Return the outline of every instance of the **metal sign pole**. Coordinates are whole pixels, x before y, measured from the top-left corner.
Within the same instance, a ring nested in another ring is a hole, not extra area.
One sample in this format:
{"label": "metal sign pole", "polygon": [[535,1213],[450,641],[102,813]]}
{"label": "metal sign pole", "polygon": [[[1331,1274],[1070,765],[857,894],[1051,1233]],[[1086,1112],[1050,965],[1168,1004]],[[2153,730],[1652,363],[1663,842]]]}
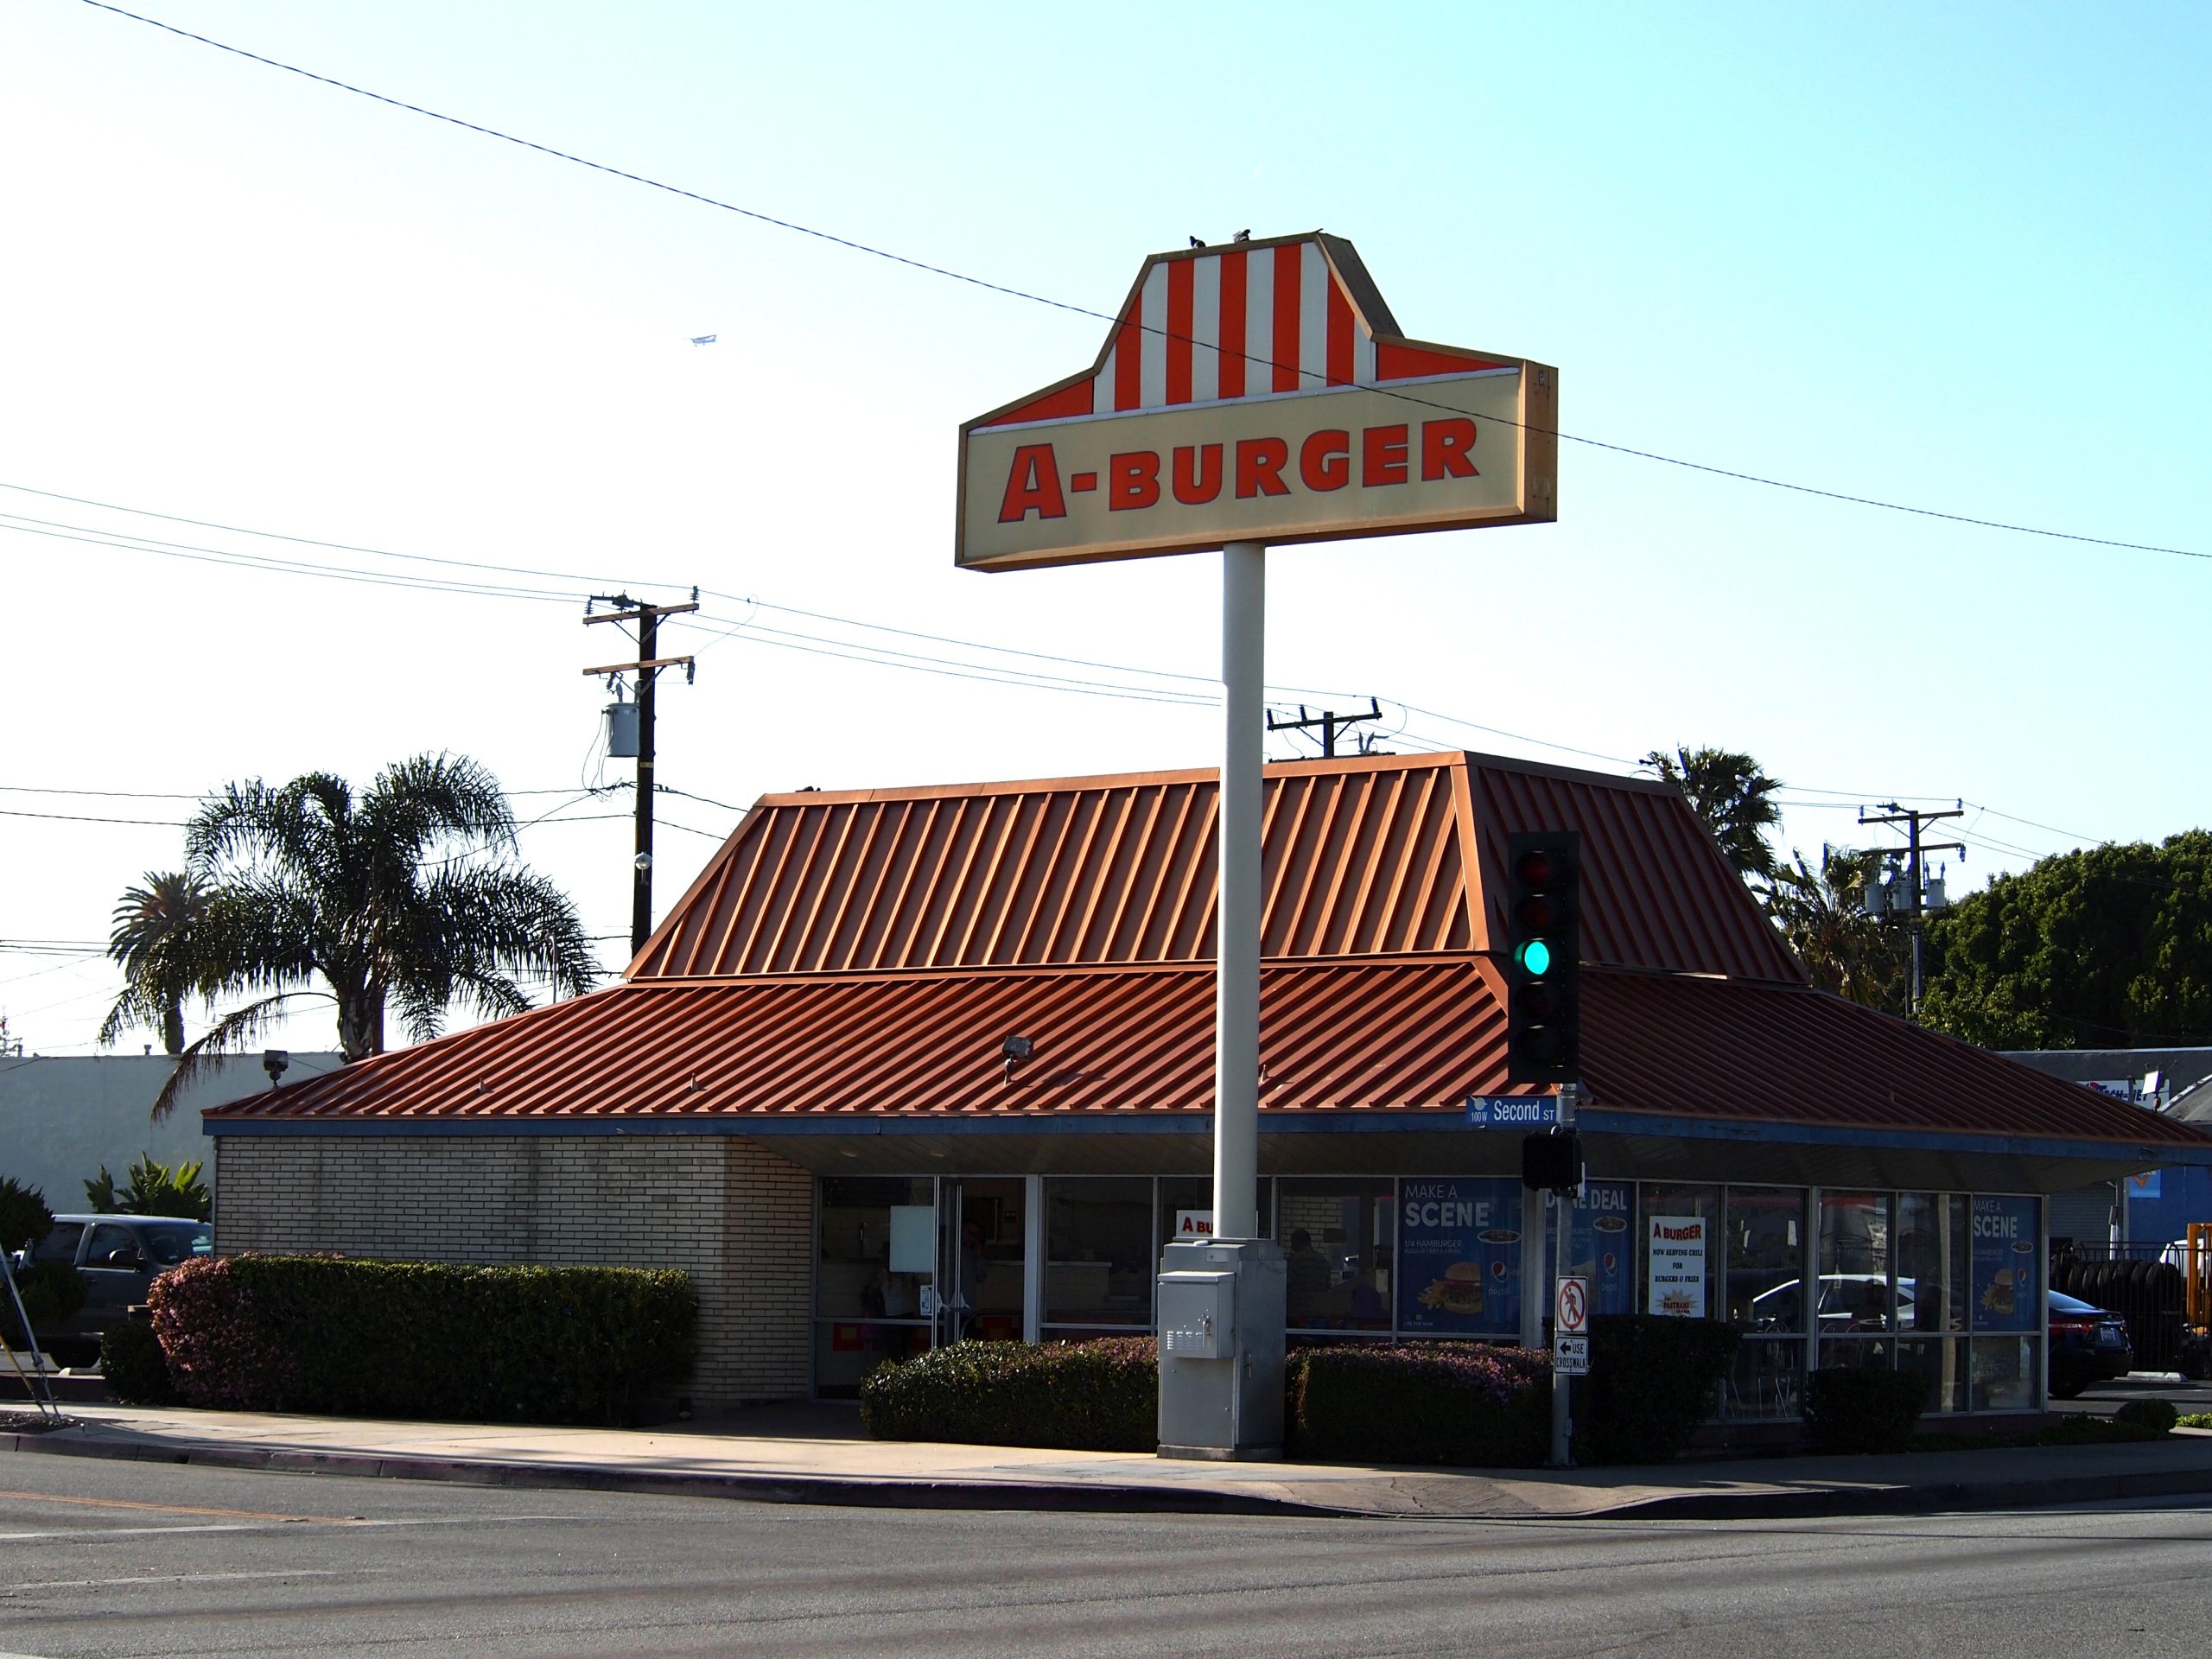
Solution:
{"label": "metal sign pole", "polygon": [[1217,1023],[1213,1175],[1214,1237],[1232,1240],[1256,1237],[1258,1054],[1262,880],[1262,806],[1264,754],[1263,698],[1265,543],[1239,541],[1224,548],[1223,627],[1224,745],[1219,791]]}
{"label": "metal sign pole", "polygon": [[[1571,1402],[1573,1371],[1564,1366],[1559,1347],[1560,1333],[1555,1314],[1554,1336],[1554,1358],[1550,1448],[1548,1466],[1561,1469],[1573,1467],[1571,1448],[1572,1421]],[[1553,1212],[1555,1218],[1555,1280],[1567,1280],[1567,1255],[1572,1234],[1572,1203],[1581,1196],[1579,1187],[1575,1193],[1558,1192]],[[1558,1128],[1562,1133],[1573,1127],[1581,1088],[1578,1083],[1561,1084],[1558,1091]],[[1554,1288],[1555,1310],[1561,1299]]]}

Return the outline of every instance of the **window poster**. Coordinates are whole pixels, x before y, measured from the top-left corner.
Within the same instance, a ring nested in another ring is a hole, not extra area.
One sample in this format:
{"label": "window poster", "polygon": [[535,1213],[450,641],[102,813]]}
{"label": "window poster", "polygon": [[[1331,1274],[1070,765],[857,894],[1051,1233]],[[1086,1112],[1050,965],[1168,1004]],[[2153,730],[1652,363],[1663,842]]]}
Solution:
{"label": "window poster", "polygon": [[1407,1332],[1438,1335],[1518,1336],[1521,1315],[1520,1183],[1512,1179],[1468,1179],[1446,1180],[1405,1180],[1401,1183],[1397,1309],[1399,1328]]}
{"label": "window poster", "polygon": [[2039,1246],[2038,1200],[2033,1197],[1974,1196],[1971,1212],[1972,1311],[1973,1329],[1983,1332],[2031,1332],[2044,1325],[2037,1260]]}
{"label": "window poster", "polygon": [[1600,1315],[1634,1313],[1634,1268],[1630,1235],[1633,1226],[1635,1185],[1630,1182],[1592,1181],[1586,1184],[1581,1198],[1568,1211],[1567,1260],[1560,1272],[1588,1277],[1592,1284],[1592,1312]]}
{"label": "window poster", "polygon": [[1707,1247],[1710,1227],[1707,1218],[1698,1216],[1651,1216],[1646,1227],[1649,1288],[1647,1308],[1649,1313],[1670,1317],[1704,1318],[1707,1313]]}

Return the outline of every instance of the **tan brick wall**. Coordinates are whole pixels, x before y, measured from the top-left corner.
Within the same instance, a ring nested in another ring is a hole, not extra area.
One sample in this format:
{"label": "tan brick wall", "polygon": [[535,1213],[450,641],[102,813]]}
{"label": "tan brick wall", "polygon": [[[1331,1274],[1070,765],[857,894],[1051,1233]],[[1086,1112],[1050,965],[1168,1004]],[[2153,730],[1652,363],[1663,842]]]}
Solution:
{"label": "tan brick wall", "polygon": [[222,1252],[326,1250],[361,1256],[490,1264],[597,1265],[682,1268],[691,1275],[701,1301],[700,1361],[689,1391],[702,1404],[802,1396],[809,1388],[812,1183],[806,1171],[756,1146],[726,1136],[576,1137],[321,1136],[224,1136],[217,1139],[216,1243]]}

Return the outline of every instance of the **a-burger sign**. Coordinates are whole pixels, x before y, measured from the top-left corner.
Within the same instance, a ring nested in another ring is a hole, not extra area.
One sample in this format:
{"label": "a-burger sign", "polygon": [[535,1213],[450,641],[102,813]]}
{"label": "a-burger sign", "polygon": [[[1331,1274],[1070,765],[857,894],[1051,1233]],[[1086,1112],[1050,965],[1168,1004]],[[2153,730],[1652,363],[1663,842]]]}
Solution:
{"label": "a-burger sign", "polygon": [[1555,518],[1556,372],[1529,360],[1406,339],[1348,241],[1319,233],[1154,255],[1145,264],[1091,368],[963,425],[956,562],[965,568],[999,569],[1202,550],[1240,540],[1275,544],[1419,531],[1550,521]]}

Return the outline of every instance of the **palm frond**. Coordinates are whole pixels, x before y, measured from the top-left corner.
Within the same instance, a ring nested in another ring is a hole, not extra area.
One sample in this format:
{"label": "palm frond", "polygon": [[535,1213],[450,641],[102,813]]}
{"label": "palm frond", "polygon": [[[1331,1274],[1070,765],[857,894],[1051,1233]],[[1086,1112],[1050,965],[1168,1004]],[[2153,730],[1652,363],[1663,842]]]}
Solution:
{"label": "palm frond", "polygon": [[165,1120],[185,1090],[212,1070],[221,1057],[241,1052],[283,1017],[283,1004],[303,996],[331,1001],[327,993],[315,991],[286,991],[263,998],[224,1015],[207,1033],[185,1048],[153,1103],[149,1118],[156,1123]]}

